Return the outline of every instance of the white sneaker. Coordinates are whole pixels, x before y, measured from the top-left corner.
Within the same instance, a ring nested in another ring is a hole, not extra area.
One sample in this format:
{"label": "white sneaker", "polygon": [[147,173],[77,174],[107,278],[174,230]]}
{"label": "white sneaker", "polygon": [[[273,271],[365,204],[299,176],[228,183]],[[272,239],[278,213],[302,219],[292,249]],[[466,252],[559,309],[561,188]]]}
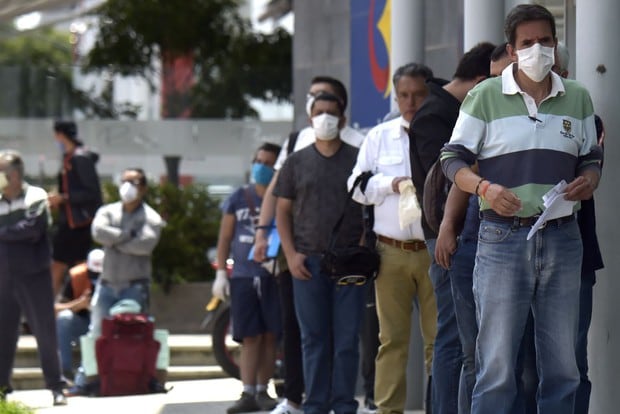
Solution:
{"label": "white sneaker", "polygon": [[270,413],[271,414],[303,414],[303,410],[298,408],[296,408],[288,403],[287,399],[285,399],[277,405]]}

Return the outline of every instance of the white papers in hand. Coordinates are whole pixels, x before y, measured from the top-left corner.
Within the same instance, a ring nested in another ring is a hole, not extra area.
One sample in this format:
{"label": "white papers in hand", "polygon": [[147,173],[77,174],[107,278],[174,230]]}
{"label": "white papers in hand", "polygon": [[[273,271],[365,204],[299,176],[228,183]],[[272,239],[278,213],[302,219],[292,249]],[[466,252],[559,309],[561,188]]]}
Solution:
{"label": "white papers in hand", "polygon": [[545,209],[531,228],[527,236],[527,240],[530,240],[536,232],[538,230],[543,227],[547,221],[557,218],[567,216],[573,213],[573,208],[576,201],[569,201],[564,199],[565,191],[567,185],[566,181],[562,180],[544,195],[543,198]]}

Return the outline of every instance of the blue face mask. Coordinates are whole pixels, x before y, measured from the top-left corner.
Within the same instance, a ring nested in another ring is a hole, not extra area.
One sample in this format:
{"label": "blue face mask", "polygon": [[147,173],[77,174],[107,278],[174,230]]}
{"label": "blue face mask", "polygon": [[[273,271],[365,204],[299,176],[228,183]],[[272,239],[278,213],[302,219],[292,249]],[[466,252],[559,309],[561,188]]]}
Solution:
{"label": "blue face mask", "polygon": [[59,150],[61,154],[64,154],[65,152],[65,147],[63,143],[61,142],[57,142],[57,145]]}
{"label": "blue face mask", "polygon": [[267,186],[270,182],[274,174],[274,170],[273,168],[261,163],[256,162],[252,164],[252,177],[255,183],[261,185]]}

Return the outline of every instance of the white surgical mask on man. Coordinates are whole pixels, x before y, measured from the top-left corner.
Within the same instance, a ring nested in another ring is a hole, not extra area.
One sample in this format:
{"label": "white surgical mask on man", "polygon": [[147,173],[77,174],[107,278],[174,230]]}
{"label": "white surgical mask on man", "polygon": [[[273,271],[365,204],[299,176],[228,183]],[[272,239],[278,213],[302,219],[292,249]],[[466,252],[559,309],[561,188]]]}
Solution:
{"label": "white surgical mask on man", "polygon": [[339,122],[339,118],[335,116],[325,113],[312,117],[312,125],[317,139],[327,141],[331,140],[337,137],[339,130],[338,126]]}
{"label": "white surgical mask on man", "polygon": [[527,77],[536,82],[541,82],[547,75],[555,62],[554,53],[554,47],[543,46],[539,43],[536,43],[528,48],[515,51],[517,52],[518,58],[518,67],[524,72]]}
{"label": "white surgical mask on man", "polygon": [[123,203],[129,203],[135,201],[138,197],[138,190],[136,186],[130,182],[123,182],[119,189],[119,195]]}

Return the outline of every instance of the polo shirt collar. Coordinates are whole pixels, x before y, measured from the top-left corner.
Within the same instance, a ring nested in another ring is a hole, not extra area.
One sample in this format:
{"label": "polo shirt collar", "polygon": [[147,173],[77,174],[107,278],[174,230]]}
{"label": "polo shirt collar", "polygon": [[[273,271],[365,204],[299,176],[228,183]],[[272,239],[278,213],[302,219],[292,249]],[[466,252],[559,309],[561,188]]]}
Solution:
{"label": "polo shirt collar", "polygon": [[[502,71],[502,92],[507,95],[513,95],[519,93],[524,93],[524,91],[520,88],[515,79],[513,69],[516,63],[512,63]],[[553,97],[565,93],[565,88],[563,83],[561,77],[551,70],[551,77],[552,87],[548,97]]]}

